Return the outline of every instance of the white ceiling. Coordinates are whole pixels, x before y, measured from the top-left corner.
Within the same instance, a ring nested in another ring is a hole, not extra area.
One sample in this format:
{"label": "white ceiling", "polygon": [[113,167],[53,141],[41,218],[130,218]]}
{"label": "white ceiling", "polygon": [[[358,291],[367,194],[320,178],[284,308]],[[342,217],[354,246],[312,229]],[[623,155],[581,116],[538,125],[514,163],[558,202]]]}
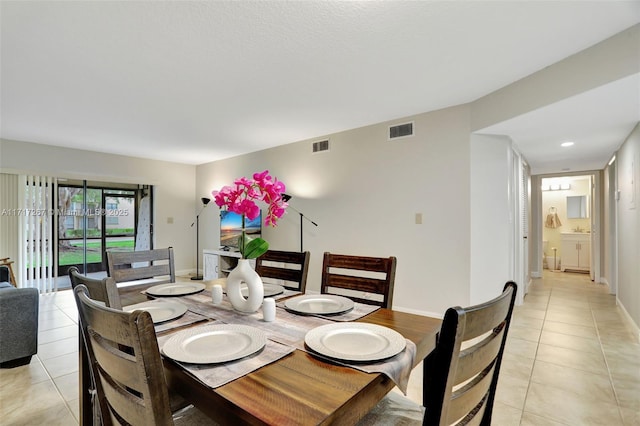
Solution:
{"label": "white ceiling", "polygon": [[[77,1],[1,1],[1,138],[197,164],[384,121],[473,101],[640,22],[640,1],[545,1],[299,2]],[[575,98],[483,130],[511,135],[536,171],[599,169],[628,132],[631,114],[638,122],[638,78],[583,94],[589,102]],[[576,150],[564,159],[546,148],[563,139],[585,140],[591,146],[613,143],[602,152]]]}
{"label": "white ceiling", "polygon": [[[530,165],[532,174],[542,174],[596,170],[602,169],[640,120],[640,74],[636,74],[542,108],[483,129],[477,133],[497,134],[510,136]],[[572,147],[561,147],[562,142],[575,142]]]}

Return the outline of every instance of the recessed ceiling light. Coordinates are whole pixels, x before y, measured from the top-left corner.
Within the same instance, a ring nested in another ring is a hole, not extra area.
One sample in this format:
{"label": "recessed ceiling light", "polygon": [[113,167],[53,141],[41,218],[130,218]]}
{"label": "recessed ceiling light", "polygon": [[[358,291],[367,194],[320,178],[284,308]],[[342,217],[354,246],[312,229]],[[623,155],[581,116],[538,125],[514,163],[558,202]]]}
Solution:
{"label": "recessed ceiling light", "polygon": [[574,142],[568,141],[567,142],[563,142],[561,145],[562,147],[566,147],[573,146],[574,144]]}

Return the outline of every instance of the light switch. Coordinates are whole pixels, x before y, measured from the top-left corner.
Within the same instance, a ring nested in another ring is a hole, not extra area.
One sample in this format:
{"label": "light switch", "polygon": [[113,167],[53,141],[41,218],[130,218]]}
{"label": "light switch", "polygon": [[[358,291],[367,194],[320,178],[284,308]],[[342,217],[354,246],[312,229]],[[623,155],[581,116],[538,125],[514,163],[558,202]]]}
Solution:
{"label": "light switch", "polygon": [[422,224],[422,213],[416,213],[415,216],[415,224]]}

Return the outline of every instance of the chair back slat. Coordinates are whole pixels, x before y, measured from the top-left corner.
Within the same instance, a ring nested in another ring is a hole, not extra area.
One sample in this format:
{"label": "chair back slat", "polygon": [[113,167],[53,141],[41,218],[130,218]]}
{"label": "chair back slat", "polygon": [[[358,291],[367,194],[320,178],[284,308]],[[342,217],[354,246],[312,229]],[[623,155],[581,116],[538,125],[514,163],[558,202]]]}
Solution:
{"label": "chair back slat", "polygon": [[[80,322],[85,335],[89,336],[87,347],[88,356],[99,379],[98,396],[107,402],[101,406],[103,424],[107,425],[125,422],[136,425],[172,425],[173,421],[170,408],[167,385],[151,315],[145,311],[135,311],[130,313],[104,307],[90,299],[86,287],[80,285],[73,290],[80,316]],[[103,406],[107,407],[108,415],[103,412]]]}
{"label": "chair back slat", "polygon": [[477,407],[472,410],[469,414],[454,426],[479,426],[482,424],[482,420],[487,409],[487,405],[485,399],[479,403]]}
{"label": "chair back slat", "polygon": [[472,424],[490,426],[496,388],[503,354],[514,305],[517,288],[516,283],[508,282],[504,287],[502,294],[494,299],[485,303],[466,308],[454,307],[446,311],[436,348],[424,361],[423,393],[423,403],[426,408],[424,423],[429,425]]}
{"label": "chair back slat", "polygon": [[500,327],[497,331],[493,331],[481,341],[471,347],[461,351],[456,370],[455,383],[459,384],[473,377],[483,370],[494,361],[500,350],[504,331],[504,327]]}
{"label": "chair back slat", "polygon": [[143,399],[122,388],[119,384],[113,381],[109,375],[101,375],[102,388],[108,403],[108,410],[112,424],[122,424],[126,422],[130,424],[137,419],[144,418],[146,411]]}
{"label": "chair back slat", "polygon": [[325,253],[325,257],[330,267],[346,269],[386,273],[390,270],[390,265],[395,262],[393,257],[388,258],[342,255],[329,253]]}
{"label": "chair back slat", "polygon": [[[294,282],[298,283],[300,274],[299,270],[279,268],[279,267],[268,266],[262,265],[259,274],[261,278],[272,278],[272,279],[285,281]],[[298,286],[293,289],[298,290]],[[288,288],[290,286],[284,286]]]}
{"label": "chair back slat", "polygon": [[326,287],[343,288],[358,291],[371,293],[382,294],[386,291],[387,287],[385,282],[379,279],[346,275],[334,274],[328,274],[326,281]]}
{"label": "chair back slat", "polygon": [[106,340],[91,330],[89,332],[95,358],[98,365],[109,365],[113,366],[110,370],[108,376],[113,380],[131,389],[138,391],[142,388],[138,375],[138,367],[136,364],[136,358],[125,351],[123,347],[115,347],[112,342]]}
{"label": "chair back slat", "polygon": [[473,339],[487,332],[487,330],[497,327],[504,321],[508,313],[510,306],[508,298],[503,297],[496,303],[488,305],[487,303],[475,306],[466,310],[465,332],[462,339],[465,341]]}
{"label": "chair back slat", "polygon": [[163,277],[156,280],[156,284],[175,282],[175,269],[173,247],[167,248],[128,252],[119,252],[111,250],[107,252],[108,268],[109,275],[118,283],[152,278]]}
{"label": "chair back slat", "polygon": [[459,420],[465,417],[480,404],[486,404],[489,390],[491,385],[495,365],[493,364],[482,372],[467,384],[460,389],[453,392],[447,415],[447,420],[445,424],[450,425]]}
{"label": "chair back slat", "polygon": [[310,252],[296,252],[269,250],[265,253],[256,259],[256,263],[255,270],[261,278],[267,278],[284,281],[281,284],[287,289],[299,291],[305,293],[309,264]]}
{"label": "chair back slat", "polygon": [[[396,265],[396,257],[383,258],[334,254],[325,251],[323,261],[321,293],[346,295],[352,299],[359,302],[381,306],[387,308],[392,307]],[[367,298],[357,294],[359,292],[368,293],[379,296],[379,299]],[[346,293],[341,290],[346,290]]]}

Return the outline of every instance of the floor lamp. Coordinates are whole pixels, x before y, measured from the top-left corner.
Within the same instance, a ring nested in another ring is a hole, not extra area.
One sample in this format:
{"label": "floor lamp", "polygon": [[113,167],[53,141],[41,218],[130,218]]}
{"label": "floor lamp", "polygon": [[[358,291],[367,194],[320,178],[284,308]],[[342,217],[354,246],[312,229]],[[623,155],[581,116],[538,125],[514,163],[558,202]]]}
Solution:
{"label": "floor lamp", "polygon": [[[319,225],[307,217],[301,212],[295,208],[288,204],[287,208],[293,210],[299,214],[300,218],[300,250],[301,254],[304,251],[303,246],[303,225],[304,219],[308,220],[310,223],[317,227]],[[282,196],[283,201],[288,202],[292,197],[293,196],[283,193]]]}
{"label": "floor lamp", "polygon": [[203,276],[199,274],[199,259],[200,255],[199,250],[199,217],[208,204],[211,200],[205,197],[202,197],[201,200],[203,204],[202,208],[196,217],[196,221],[190,225],[192,228],[195,223],[196,225],[196,272],[195,276],[191,277],[191,280],[203,280]]}

